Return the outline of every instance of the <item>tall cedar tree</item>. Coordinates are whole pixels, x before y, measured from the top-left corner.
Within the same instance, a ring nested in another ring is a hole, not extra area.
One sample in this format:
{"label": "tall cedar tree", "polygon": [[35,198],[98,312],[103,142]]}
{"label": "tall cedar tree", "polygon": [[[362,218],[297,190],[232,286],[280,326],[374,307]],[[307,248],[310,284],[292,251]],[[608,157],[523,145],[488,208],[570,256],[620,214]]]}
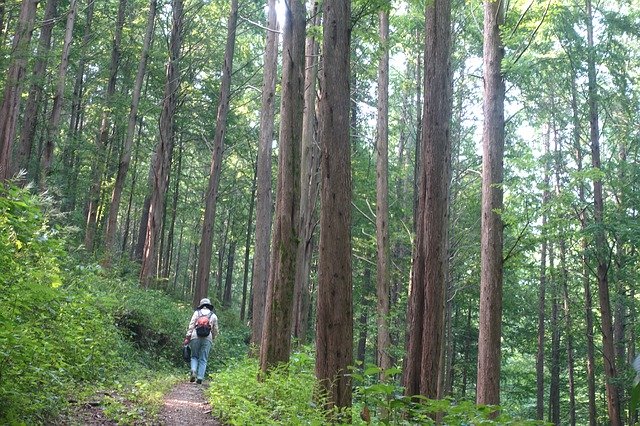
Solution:
{"label": "tall cedar tree", "polygon": [[424,100],[420,166],[416,244],[408,312],[409,324],[406,363],[404,375],[405,392],[409,395],[423,395],[433,399],[437,397],[444,326],[444,305],[447,263],[447,242],[449,187],[451,168],[450,122],[452,107],[452,84],[450,66],[451,44],[451,3],[447,0],[436,0],[427,4],[425,11]]}
{"label": "tall cedar tree", "polygon": [[263,75],[263,81],[261,105],[260,137],[258,149],[257,168],[257,184],[256,217],[255,221],[256,231],[253,266],[252,289],[253,294],[251,323],[252,327],[251,342],[255,345],[261,345],[267,285],[269,274],[271,222],[272,217],[271,208],[272,193],[271,186],[271,163],[274,123],[278,52],[278,27],[275,0],[269,0]]}
{"label": "tall cedar tree", "polygon": [[[315,36],[307,34],[305,53],[306,58],[305,71],[304,110],[302,128],[300,210],[298,230],[300,240],[296,260],[296,271],[292,319],[293,325],[292,335],[301,344],[306,343],[310,301],[309,283],[311,262],[314,245],[314,232],[317,222],[316,206],[318,197],[319,183],[319,162],[320,152],[317,139],[316,92],[317,85],[319,44]],[[319,3],[315,1],[313,12],[313,26],[320,25]]]}
{"label": "tall cedar tree", "polygon": [[260,366],[263,373],[278,363],[288,361],[290,351],[293,299],[298,239],[298,229],[300,193],[300,146],[304,101],[305,31],[305,8],[303,0],[293,0],[287,3],[286,16],[283,30],[282,93],[278,173],[273,238],[271,250],[271,264],[266,296],[265,317],[260,354]]}
{"label": "tall cedar tree", "polygon": [[166,76],[162,108],[159,123],[159,139],[151,162],[150,175],[151,194],[149,199],[148,214],[141,269],[140,280],[144,287],[148,287],[155,278],[157,271],[157,264],[158,242],[162,228],[164,212],[165,198],[168,186],[174,143],[174,118],[178,104],[179,90],[181,82],[179,65],[183,35],[184,19],[183,0],[172,0],[172,26],[169,45],[169,58],[166,69]]}
{"label": "tall cedar tree", "polygon": [[137,120],[138,108],[145,76],[151,43],[153,36],[153,32],[157,7],[157,0],[150,0],[145,33],[136,76],[132,92],[132,96],[126,130],[123,148],[119,163],[110,203],[105,232],[105,264],[109,265],[115,249],[115,240],[117,225],[118,214],[121,200],[126,178],[131,160],[134,135]]}
{"label": "tall cedar tree", "polygon": [[389,14],[388,5],[384,4],[385,9],[379,12],[379,32],[381,48],[381,55],[378,66],[378,94],[377,105],[376,182],[376,231],[377,253],[377,283],[376,287],[377,299],[377,314],[376,318],[377,330],[377,365],[385,371],[392,366],[389,351],[391,344],[388,320],[390,305],[390,275],[389,264],[390,260],[388,182],[388,147],[389,137],[388,133],[389,109],[388,101],[389,95]]}
{"label": "tall cedar tree", "polygon": [[350,86],[349,79],[350,73],[351,1],[325,0],[323,4],[323,63],[320,82],[321,88],[319,103],[320,116],[319,135],[321,146],[321,198],[316,347],[316,377],[326,392],[329,406],[346,407],[351,405],[351,381],[348,369],[353,363],[353,315],[352,292],[351,237],[351,204],[352,196],[350,140],[349,136]]}
{"label": "tall cedar tree", "polygon": [[[616,383],[617,377],[615,362],[615,348],[608,278],[609,256],[604,226],[604,209],[603,184],[601,176],[593,179],[593,189],[595,244],[597,267],[598,296],[600,307],[604,370],[606,381],[607,405],[610,424],[614,426],[622,424],[619,389]],[[594,40],[593,17],[591,0],[586,0],[587,47],[588,51],[587,65],[588,79],[588,97],[592,166],[594,170],[601,170],[601,165],[597,84],[596,77],[596,62],[594,48]]]}
{"label": "tall cedar tree", "polygon": [[227,25],[227,36],[221,82],[220,97],[217,113],[212,156],[208,185],[205,197],[205,209],[197,268],[196,285],[193,295],[193,303],[196,307],[200,299],[207,296],[209,289],[209,278],[211,265],[213,232],[216,212],[216,202],[220,179],[223,150],[224,136],[226,132],[226,123],[229,110],[231,79],[235,46],[238,15],[238,0],[232,0],[230,13]]}
{"label": "tall cedar tree", "polygon": [[477,386],[476,400],[478,404],[500,404],[500,395],[501,331],[503,274],[503,223],[500,215],[503,207],[504,108],[505,86],[501,70],[504,51],[500,35],[500,26],[504,21],[504,1],[485,0],[484,5],[484,39],[483,66],[484,90],[483,109],[484,113],[482,183],[481,230],[481,262]]}
{"label": "tall cedar tree", "polygon": [[42,160],[40,185],[43,189],[47,187],[47,179],[51,171],[53,164],[54,148],[55,144],[59,137],[60,124],[64,100],[64,92],[66,80],[66,76],[69,64],[69,58],[71,46],[73,39],[73,30],[78,8],[78,0],[71,0],[67,16],[65,33],[63,43],[62,54],[59,69],[55,95],[54,94],[52,110],[47,125],[47,133]]}
{"label": "tall cedar tree", "polygon": [[36,8],[39,0],[23,0],[21,7],[15,36],[13,40],[12,55],[6,79],[0,112],[0,182],[11,178],[11,163],[13,144],[20,107],[22,81],[24,77],[27,63],[30,53],[29,46],[33,30]]}

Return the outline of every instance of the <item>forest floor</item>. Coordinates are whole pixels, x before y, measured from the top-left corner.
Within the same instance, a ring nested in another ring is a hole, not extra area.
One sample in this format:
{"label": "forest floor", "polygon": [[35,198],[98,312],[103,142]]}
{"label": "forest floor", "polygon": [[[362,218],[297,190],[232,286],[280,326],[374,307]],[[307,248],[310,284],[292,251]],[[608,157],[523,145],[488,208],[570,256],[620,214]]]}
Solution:
{"label": "forest floor", "polygon": [[224,425],[212,417],[210,406],[206,399],[204,392],[208,386],[206,382],[202,384],[191,383],[186,381],[177,384],[163,397],[163,404],[157,417],[151,418],[145,415],[144,410],[137,410],[133,403],[114,394],[104,393],[95,396],[95,401],[75,404],[70,411],[53,423],[57,426],[78,426],[82,425],[93,426],[102,425],[111,426],[120,424],[120,422],[110,419],[105,412],[105,405],[100,401],[106,398],[117,398],[121,404],[127,407],[128,413],[135,413],[135,418],[123,419],[123,424],[163,426],[203,425],[220,426]]}

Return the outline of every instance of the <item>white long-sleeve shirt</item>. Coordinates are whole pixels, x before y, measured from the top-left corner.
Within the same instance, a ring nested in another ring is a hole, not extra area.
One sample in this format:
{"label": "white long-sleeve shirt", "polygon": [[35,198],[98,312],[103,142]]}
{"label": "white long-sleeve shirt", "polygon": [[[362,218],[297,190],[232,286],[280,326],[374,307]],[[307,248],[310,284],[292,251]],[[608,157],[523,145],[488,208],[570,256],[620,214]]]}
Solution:
{"label": "white long-sleeve shirt", "polygon": [[211,328],[211,333],[205,338],[212,340],[216,337],[219,331],[218,324],[218,319],[216,315],[210,310],[206,307],[196,310],[193,314],[188,327],[186,337],[190,339],[194,339],[198,338],[196,333],[195,326],[197,320],[201,315],[205,316],[211,314],[209,321]]}

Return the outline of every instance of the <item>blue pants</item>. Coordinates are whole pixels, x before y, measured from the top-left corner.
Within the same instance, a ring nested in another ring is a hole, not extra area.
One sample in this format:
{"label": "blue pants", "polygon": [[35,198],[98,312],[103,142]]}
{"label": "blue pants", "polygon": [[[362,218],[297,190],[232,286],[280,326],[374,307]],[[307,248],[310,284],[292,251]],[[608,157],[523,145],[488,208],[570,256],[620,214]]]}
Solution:
{"label": "blue pants", "polygon": [[191,340],[189,344],[191,349],[191,356],[192,354],[190,365],[192,371],[196,372],[197,379],[203,380],[206,371],[208,356],[212,346],[212,341],[206,338],[197,338]]}

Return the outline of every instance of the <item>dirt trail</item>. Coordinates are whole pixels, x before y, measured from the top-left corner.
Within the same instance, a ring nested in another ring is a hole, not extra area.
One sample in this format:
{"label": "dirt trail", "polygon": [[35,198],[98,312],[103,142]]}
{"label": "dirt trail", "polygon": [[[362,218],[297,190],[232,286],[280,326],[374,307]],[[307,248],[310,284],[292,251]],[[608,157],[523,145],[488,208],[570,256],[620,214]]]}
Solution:
{"label": "dirt trail", "polygon": [[223,425],[211,416],[211,409],[203,393],[207,387],[206,383],[199,385],[195,383],[185,382],[176,385],[170,393],[165,396],[164,401],[164,405],[159,416],[159,424],[168,426],[195,425],[209,425],[219,426]]}

